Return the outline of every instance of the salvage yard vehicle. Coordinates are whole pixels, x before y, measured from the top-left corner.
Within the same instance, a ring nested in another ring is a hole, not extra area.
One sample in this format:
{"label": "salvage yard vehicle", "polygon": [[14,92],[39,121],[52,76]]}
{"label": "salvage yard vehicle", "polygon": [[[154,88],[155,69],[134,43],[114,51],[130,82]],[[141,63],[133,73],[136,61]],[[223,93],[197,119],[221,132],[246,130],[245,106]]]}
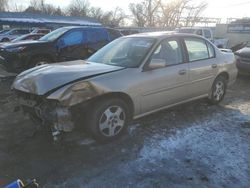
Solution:
{"label": "salvage yard vehicle", "polygon": [[85,61],[81,60],[48,65],[39,66],[26,71],[18,75],[12,86],[22,108],[26,112],[32,117],[48,125],[50,125],[54,136],[62,132],[72,131],[77,121],[76,115],[85,116],[87,121],[84,125],[94,138],[100,141],[110,141],[120,136],[126,129],[128,122],[132,119],[136,119],[155,112],[183,103],[202,98],[208,98],[212,104],[217,104],[221,102],[226,92],[227,86],[235,82],[237,74],[237,70],[233,53],[223,53],[209,41],[196,35],[164,32],[157,32],[153,33],[148,33],[132,35],[120,38],[108,44]]}
{"label": "salvage yard vehicle", "polygon": [[7,44],[0,47],[0,63],[10,72],[20,72],[29,68],[44,64],[51,63],[74,60],[83,59],[87,58],[102,47],[111,41],[121,36],[120,32],[109,28],[97,27],[90,27],[76,26],[74,27],[66,27],[60,28],[48,34],[36,41],[23,42],[12,44]]}
{"label": "salvage yard vehicle", "polygon": [[246,75],[250,75],[250,47],[245,47],[235,52],[236,60],[237,58],[236,64],[239,71],[239,74]]}
{"label": "salvage yard vehicle", "polygon": [[20,36],[30,33],[32,31],[29,29],[11,29],[11,30],[7,32],[2,35],[0,35],[0,42],[8,42]]}
{"label": "salvage yard vehicle", "polygon": [[212,43],[214,40],[214,38],[213,33],[211,29],[207,27],[181,27],[183,28],[179,28],[174,31],[176,31],[180,33],[189,33],[198,35],[202,36],[207,39],[211,41]]}

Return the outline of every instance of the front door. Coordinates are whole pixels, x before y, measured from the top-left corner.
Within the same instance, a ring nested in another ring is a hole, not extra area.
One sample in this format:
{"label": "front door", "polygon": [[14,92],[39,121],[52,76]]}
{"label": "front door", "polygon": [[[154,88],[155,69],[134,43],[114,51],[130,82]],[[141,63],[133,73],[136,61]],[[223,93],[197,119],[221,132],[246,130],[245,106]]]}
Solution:
{"label": "front door", "polygon": [[140,86],[142,98],[141,105],[141,113],[146,113],[163,107],[169,105],[177,103],[186,100],[188,95],[188,75],[189,73],[188,68],[188,64],[184,63],[183,52],[179,41],[175,39],[164,39],[160,44],[155,51],[152,56],[148,68],[149,70],[142,72],[143,81]]}
{"label": "front door", "polygon": [[88,54],[87,47],[87,39],[86,35],[82,29],[77,29],[65,34],[62,38],[60,38],[58,42],[57,42],[59,58],[60,61],[67,61],[80,59],[84,59],[86,58]]}

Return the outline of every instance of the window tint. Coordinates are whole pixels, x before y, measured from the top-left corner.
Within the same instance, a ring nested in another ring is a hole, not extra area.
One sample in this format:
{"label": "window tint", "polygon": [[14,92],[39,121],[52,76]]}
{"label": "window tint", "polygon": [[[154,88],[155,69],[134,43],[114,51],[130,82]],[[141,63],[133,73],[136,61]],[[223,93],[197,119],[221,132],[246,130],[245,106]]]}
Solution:
{"label": "window tint", "polygon": [[185,39],[185,41],[189,57],[189,61],[193,61],[205,59],[209,58],[209,55],[207,46],[204,40],[200,39],[196,39],[194,38],[192,39]]}
{"label": "window tint", "polygon": [[209,58],[214,58],[215,56],[215,51],[213,46],[209,43],[207,43],[207,45],[209,53]]}
{"label": "window tint", "polygon": [[17,34],[28,34],[30,32],[27,30],[17,30]]}
{"label": "window tint", "polygon": [[89,29],[91,30],[87,30],[87,34],[88,42],[91,43],[97,43],[103,41],[107,41],[108,39],[108,34],[105,30],[99,29]]}
{"label": "window tint", "polygon": [[204,34],[205,38],[210,39],[211,37],[211,32],[208,30],[204,30]]}
{"label": "window tint", "polygon": [[121,37],[121,33],[119,31],[111,29],[108,29],[109,34],[110,38],[110,40],[113,40],[117,38]]}
{"label": "window tint", "polygon": [[68,33],[64,36],[62,38],[60,41],[61,41],[61,44],[59,44],[63,47],[66,46],[70,46],[82,44],[84,39],[83,34],[84,33],[80,30],[75,30],[77,31],[73,31],[69,33]]}
{"label": "window tint", "polygon": [[203,30],[200,29],[196,30],[195,34],[202,36],[202,31]]}
{"label": "window tint", "polygon": [[181,50],[179,43],[175,40],[164,40],[157,48],[153,54],[151,59],[151,63],[156,63],[160,62],[162,63],[164,62],[166,66],[174,65],[178,64],[183,63],[183,60]]}

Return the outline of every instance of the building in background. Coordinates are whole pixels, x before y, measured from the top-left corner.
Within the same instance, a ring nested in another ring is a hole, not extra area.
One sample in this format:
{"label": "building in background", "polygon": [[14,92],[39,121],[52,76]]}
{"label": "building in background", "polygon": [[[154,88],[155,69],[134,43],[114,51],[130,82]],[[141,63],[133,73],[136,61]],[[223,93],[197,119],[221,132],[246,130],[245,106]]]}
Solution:
{"label": "building in background", "polygon": [[64,26],[101,26],[101,23],[92,18],[85,17],[59,16],[52,16],[43,14],[39,14],[12,12],[0,12],[0,27],[4,27],[8,26],[14,28],[12,27],[24,28],[22,27],[30,28],[35,27],[48,28],[53,30],[54,29]]}
{"label": "building in background", "polygon": [[231,47],[241,43],[246,43],[247,41],[250,45],[250,18],[246,18],[244,19],[239,19],[226,24],[217,24],[216,26],[215,33],[215,37],[218,38],[224,38],[228,39],[228,46]]}

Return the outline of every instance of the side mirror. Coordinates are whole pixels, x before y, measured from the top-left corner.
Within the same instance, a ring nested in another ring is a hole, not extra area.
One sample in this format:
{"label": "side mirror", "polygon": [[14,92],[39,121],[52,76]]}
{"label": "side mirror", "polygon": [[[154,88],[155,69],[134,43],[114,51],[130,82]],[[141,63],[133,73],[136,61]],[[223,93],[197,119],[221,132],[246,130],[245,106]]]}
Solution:
{"label": "side mirror", "polygon": [[162,59],[152,59],[148,65],[147,65],[146,69],[148,70],[152,70],[166,67],[166,61]]}

